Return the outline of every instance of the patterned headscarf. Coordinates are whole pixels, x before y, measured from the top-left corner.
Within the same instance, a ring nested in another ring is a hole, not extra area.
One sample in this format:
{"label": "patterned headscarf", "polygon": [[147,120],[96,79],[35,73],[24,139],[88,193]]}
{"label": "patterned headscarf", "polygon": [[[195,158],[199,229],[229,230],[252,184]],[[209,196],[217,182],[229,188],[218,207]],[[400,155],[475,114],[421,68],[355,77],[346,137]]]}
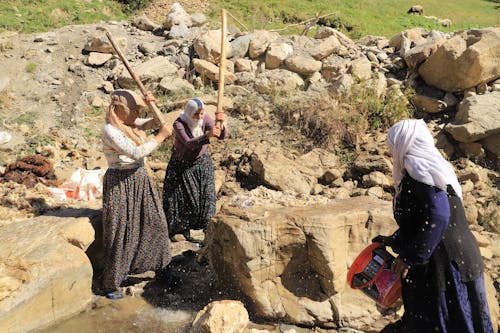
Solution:
{"label": "patterned headscarf", "polygon": [[397,191],[403,177],[406,172],[414,179],[425,184],[438,187],[442,190],[446,191],[447,185],[451,185],[459,197],[462,197],[462,191],[456,175],[451,164],[446,161],[434,144],[434,140],[426,124],[423,120],[407,119],[398,122],[391,127],[388,134],[387,141],[390,151],[393,157],[393,177],[395,186]]}
{"label": "patterned headscarf", "polygon": [[202,101],[198,98],[193,98],[188,101],[185,106],[184,111],[180,114],[180,118],[187,124],[193,136],[194,137],[198,137],[204,134],[202,127],[203,123],[203,119],[197,120],[193,119],[193,115],[199,110],[204,109],[204,105]]}
{"label": "patterned headscarf", "polygon": [[123,123],[116,114],[117,108],[119,108],[128,113],[133,112],[139,114],[139,111],[146,106],[145,102],[139,95],[134,92],[129,90],[120,89],[112,92],[110,96],[111,100],[105,119],[106,123],[112,125],[120,130],[135,143],[139,146],[142,142],[141,135],[143,133],[139,133],[129,126]]}

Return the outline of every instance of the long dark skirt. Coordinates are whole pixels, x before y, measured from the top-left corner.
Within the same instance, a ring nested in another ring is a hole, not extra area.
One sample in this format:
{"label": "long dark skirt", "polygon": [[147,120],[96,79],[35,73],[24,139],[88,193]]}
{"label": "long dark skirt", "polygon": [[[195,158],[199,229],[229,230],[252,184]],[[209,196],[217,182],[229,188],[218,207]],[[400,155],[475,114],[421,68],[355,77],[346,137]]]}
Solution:
{"label": "long dark skirt", "polygon": [[103,188],[103,232],[105,261],[104,265],[103,288],[105,292],[117,290],[122,282],[128,274],[137,274],[152,270],[159,270],[166,267],[171,260],[170,243],[167,224],[159,196],[153,187],[145,167],[130,170],[108,169],[105,174]]}
{"label": "long dark skirt", "polygon": [[440,291],[436,285],[436,280],[429,265],[423,265],[419,267],[412,267],[408,275],[403,281],[403,300],[405,311],[403,318],[403,333],[411,333],[435,332],[444,333],[493,333],[487,302],[483,274],[477,279],[466,283],[462,282],[458,271],[451,262],[446,272],[446,285],[445,290]]}
{"label": "long dark skirt", "polygon": [[168,165],[164,182],[163,195],[163,206],[169,226],[169,232],[171,236],[178,233],[182,233],[191,229],[205,229],[210,219],[215,215],[216,207],[216,199],[213,164],[209,153],[205,153],[203,156],[194,162],[188,162],[171,159]]}

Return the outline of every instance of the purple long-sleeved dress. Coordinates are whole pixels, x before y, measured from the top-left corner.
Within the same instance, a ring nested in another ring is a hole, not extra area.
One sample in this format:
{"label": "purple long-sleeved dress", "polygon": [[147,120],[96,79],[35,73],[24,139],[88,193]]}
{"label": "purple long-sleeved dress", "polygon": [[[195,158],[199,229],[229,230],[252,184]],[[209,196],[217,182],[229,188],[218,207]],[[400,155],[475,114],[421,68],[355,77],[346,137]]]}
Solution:
{"label": "purple long-sleeved dress", "polygon": [[405,310],[403,318],[403,333],[429,333],[433,332],[460,333],[493,333],[486,297],[483,273],[483,263],[476,240],[468,228],[461,200],[449,185],[448,193],[437,188],[417,181],[407,175],[402,179],[394,205],[394,216],[399,226],[390,245],[410,267],[407,277],[402,282],[403,301]]}
{"label": "purple long-sleeved dress", "polygon": [[[190,130],[188,125],[179,118],[173,124],[175,139],[172,155],[167,167],[163,190],[163,206],[169,227],[169,234],[172,236],[178,233],[184,233],[192,229],[204,229],[216,211],[216,200],[214,170],[212,160],[207,148],[210,141],[206,133],[215,126],[215,120],[204,114],[202,129],[205,134],[195,138]],[[225,139],[225,127],[221,132],[219,139]]]}

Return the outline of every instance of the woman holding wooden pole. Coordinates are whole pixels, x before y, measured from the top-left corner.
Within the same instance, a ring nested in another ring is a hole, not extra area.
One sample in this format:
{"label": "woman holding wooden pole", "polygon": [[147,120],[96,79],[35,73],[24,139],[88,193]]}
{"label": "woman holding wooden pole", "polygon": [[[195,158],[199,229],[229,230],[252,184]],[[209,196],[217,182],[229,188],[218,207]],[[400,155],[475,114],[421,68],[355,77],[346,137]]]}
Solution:
{"label": "woman holding wooden pole", "polygon": [[103,193],[103,214],[102,218],[104,254],[103,291],[109,299],[118,299],[124,297],[119,287],[127,275],[141,273],[151,270],[163,272],[171,260],[170,247],[167,224],[160,200],[150,180],[144,164],[144,158],[161,144],[171,133],[169,125],[163,125],[155,136],[147,141],[144,129],[148,129],[150,124],[155,124],[153,120],[145,121],[138,118],[140,110],[145,107],[147,102],[155,101],[151,94],[146,95],[146,101],[130,90],[115,90],[111,95],[111,102],[106,115],[106,123],[102,136],[104,152],[109,166],[104,176]]}
{"label": "woman holding wooden pole", "polygon": [[173,124],[175,140],[171,158],[168,165],[163,190],[163,205],[169,226],[170,237],[181,232],[188,240],[192,240],[189,233],[190,229],[205,229],[211,218],[215,215],[216,203],[215,183],[213,166],[211,158],[207,148],[211,138],[224,139],[226,134],[224,123],[224,113],[222,107],[226,51],[225,46],[226,24],[226,12],[222,9],[221,49],[219,69],[219,80],[218,103],[215,120],[206,114],[203,102],[198,98],[193,98],[187,102],[179,118]]}
{"label": "woman holding wooden pole", "polygon": [[[223,122],[218,127],[210,116],[206,114],[203,102],[198,98],[193,98],[187,102],[182,113],[174,123],[173,128],[175,139],[171,158],[168,164],[163,190],[163,205],[169,226],[169,232],[170,236],[181,233],[190,241],[189,229],[205,229],[211,218],[215,215],[216,199],[213,164],[207,148],[211,138],[224,139],[226,132]],[[217,113],[216,121],[223,121],[222,113]]]}
{"label": "woman holding wooden pole", "polygon": [[[170,126],[166,124],[152,94],[147,90],[133,70],[112,36],[110,32],[106,32],[109,41],[143,94],[144,98],[129,90],[115,90],[111,95],[111,102],[106,115],[106,124],[102,135],[104,151],[109,167],[104,177],[103,198],[103,223],[104,255],[103,289],[109,299],[118,299],[124,297],[119,287],[127,274],[140,273],[150,270],[155,270],[158,278],[169,277],[166,267],[171,261],[170,244],[167,224],[159,196],[153,187],[144,165],[144,158],[159,146],[171,133]],[[146,140],[145,130],[150,129],[159,124],[161,129],[152,139]],[[138,119],[140,110],[147,107],[152,113],[155,119]]]}

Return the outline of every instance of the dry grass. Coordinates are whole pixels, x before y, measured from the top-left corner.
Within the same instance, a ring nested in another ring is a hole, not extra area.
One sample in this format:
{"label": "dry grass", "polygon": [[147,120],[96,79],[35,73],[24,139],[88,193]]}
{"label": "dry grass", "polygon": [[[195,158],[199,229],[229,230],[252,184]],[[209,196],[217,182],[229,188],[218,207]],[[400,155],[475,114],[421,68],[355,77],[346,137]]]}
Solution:
{"label": "dry grass", "polygon": [[359,83],[353,87],[350,95],[340,95],[333,93],[320,94],[315,97],[307,96],[307,98],[302,97],[297,100],[279,97],[275,98],[276,110],[286,125],[291,124],[300,128],[303,134],[312,139],[320,146],[327,147],[335,151],[340,151],[346,148],[352,148],[358,145],[362,136],[371,131],[383,130],[388,128],[397,121],[412,114],[413,110],[408,102],[407,96],[393,94],[389,92],[387,96],[378,97],[373,90]]}
{"label": "dry grass", "polygon": [[297,109],[298,104],[294,101],[283,99],[279,106],[285,123],[291,123],[300,128],[304,135],[312,139],[321,146],[335,146],[341,144],[344,146],[349,146],[355,143],[356,139],[354,133],[356,133],[353,128],[348,128],[353,125],[359,126],[350,119],[351,107],[343,104],[331,95],[326,94],[314,99],[310,99],[300,104],[300,110]]}
{"label": "dry grass", "polygon": [[13,44],[12,40],[8,39],[0,39],[0,53],[3,53],[7,51],[8,50],[13,49]]}
{"label": "dry grass", "polygon": [[0,91],[0,110],[9,106],[10,102],[10,99],[8,93],[5,91]]}

